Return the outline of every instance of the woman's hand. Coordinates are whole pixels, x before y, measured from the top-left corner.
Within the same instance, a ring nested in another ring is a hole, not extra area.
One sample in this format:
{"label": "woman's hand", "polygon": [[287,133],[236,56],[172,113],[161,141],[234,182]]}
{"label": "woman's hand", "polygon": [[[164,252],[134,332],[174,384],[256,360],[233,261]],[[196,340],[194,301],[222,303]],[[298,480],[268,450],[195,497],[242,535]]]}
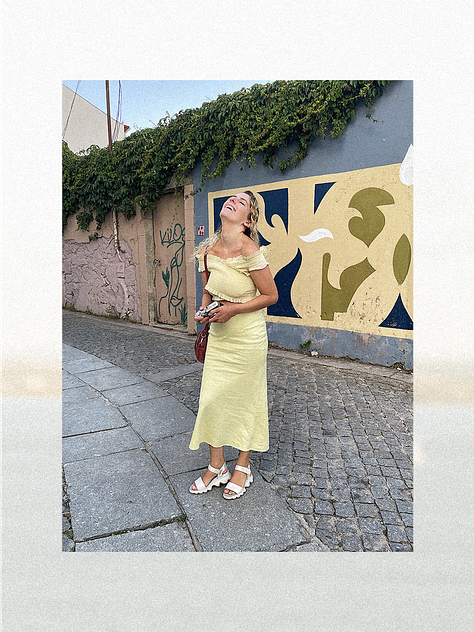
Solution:
{"label": "woman's hand", "polygon": [[222,306],[215,309],[210,312],[208,321],[211,322],[226,323],[234,316],[238,313],[238,309],[237,304],[233,303],[224,303]]}
{"label": "woman's hand", "polygon": [[[196,312],[194,319],[196,321],[201,324],[206,324],[209,322],[209,318],[207,317],[202,317],[198,316],[198,312]],[[197,311],[200,311],[205,308],[204,307],[202,304]]]}

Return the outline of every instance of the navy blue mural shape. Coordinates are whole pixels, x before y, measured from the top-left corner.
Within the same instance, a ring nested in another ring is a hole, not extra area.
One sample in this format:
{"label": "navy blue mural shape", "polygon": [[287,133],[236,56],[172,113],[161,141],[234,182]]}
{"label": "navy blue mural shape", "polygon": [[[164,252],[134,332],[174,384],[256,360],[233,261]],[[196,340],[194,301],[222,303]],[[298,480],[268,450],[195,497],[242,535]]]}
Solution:
{"label": "navy blue mural shape", "polygon": [[259,192],[259,194],[263,197],[265,204],[265,217],[268,224],[272,227],[274,227],[272,220],[273,215],[278,215],[283,221],[287,233],[288,235],[288,188]]}
{"label": "navy blue mural shape", "polygon": [[314,212],[315,214],[322,200],[328,191],[336,182],[330,182],[328,183],[320,183],[315,185],[314,198]]}
{"label": "navy blue mural shape", "polygon": [[222,209],[222,207],[224,203],[230,196],[226,196],[226,197],[215,198],[214,201],[214,232],[217,230],[221,223],[220,217],[220,213]]}
{"label": "navy blue mural shape", "polygon": [[408,330],[413,330],[413,321],[409,315],[404,305],[400,293],[396,302],[390,313],[384,321],[378,326],[383,327],[387,327]]}
{"label": "navy blue mural shape", "polygon": [[279,295],[278,303],[267,308],[267,314],[271,316],[280,316],[292,318],[302,318],[296,311],[291,300],[291,287],[299,271],[302,261],[302,255],[299,248],[298,252],[294,259],[277,273],[275,277],[275,281]]}

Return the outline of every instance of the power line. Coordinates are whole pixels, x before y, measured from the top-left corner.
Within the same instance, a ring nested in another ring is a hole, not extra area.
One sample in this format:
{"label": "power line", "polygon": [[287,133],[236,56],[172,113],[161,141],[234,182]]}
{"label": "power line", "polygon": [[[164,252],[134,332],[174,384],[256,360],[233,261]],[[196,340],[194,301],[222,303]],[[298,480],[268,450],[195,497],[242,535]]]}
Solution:
{"label": "power line", "polygon": [[79,86],[81,82],[80,79],[77,83],[76,88],[67,119],[66,124],[64,128],[62,136],[62,140],[64,140],[70,117],[77,93]]}
{"label": "power line", "polygon": [[113,134],[113,142],[115,142],[118,138],[121,123],[120,122],[121,118],[122,106],[122,93],[121,82],[119,79],[118,83],[119,87],[118,94],[118,106],[114,129]]}

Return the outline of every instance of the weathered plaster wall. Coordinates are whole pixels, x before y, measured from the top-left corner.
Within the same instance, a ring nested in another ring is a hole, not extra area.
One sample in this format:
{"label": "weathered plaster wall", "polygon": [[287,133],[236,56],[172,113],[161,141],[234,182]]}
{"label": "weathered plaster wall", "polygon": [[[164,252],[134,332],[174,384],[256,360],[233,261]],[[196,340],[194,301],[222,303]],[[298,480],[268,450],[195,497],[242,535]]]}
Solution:
{"label": "weathered plaster wall", "polygon": [[139,297],[135,263],[134,265],[131,248],[125,240],[121,240],[121,255],[124,262],[119,262],[115,250],[113,237],[109,239],[103,237],[88,243],[79,243],[73,240],[64,240],[63,245],[63,289],[65,304],[79,311],[89,311],[98,315],[117,315],[139,321]]}
{"label": "weathered plaster wall", "polygon": [[[413,301],[412,262],[413,233],[412,228],[412,181],[408,178],[412,129],[412,81],[392,83],[373,109],[373,118],[384,122],[375,123],[366,118],[367,109],[363,104],[340,138],[314,142],[301,166],[283,175],[277,170],[270,170],[259,163],[257,168],[240,170],[239,165],[231,165],[224,177],[209,182],[195,200],[195,240],[199,226],[205,226],[205,236],[214,231],[222,203],[230,194],[250,188],[258,197],[261,210],[259,229],[279,291],[279,302],[267,310],[267,325],[270,340],[283,347],[298,349],[300,344],[311,342],[310,349],[325,355],[354,358],[383,365],[403,364],[407,368],[412,368]],[[203,291],[197,279],[197,294]]]}

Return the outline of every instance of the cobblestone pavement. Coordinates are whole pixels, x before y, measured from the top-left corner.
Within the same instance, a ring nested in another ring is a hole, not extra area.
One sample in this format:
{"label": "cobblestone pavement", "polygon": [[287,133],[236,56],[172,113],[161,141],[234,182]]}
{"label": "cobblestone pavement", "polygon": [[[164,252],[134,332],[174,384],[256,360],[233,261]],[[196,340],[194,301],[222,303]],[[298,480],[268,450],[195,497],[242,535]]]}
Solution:
{"label": "cobblestone pavement", "polygon": [[[265,453],[252,453],[252,460],[262,476],[306,523],[316,542],[315,550],[342,551],[413,551],[413,498],[412,384],[409,376],[404,380],[397,379],[396,369],[381,375],[378,367],[369,367],[348,361],[335,362],[330,360],[310,358],[301,354],[270,351],[268,362],[268,386],[270,437],[270,449]],[[180,365],[194,363],[194,337],[181,333],[169,332],[65,311],[63,321],[63,342],[144,377]],[[161,387],[197,414],[201,375],[198,371],[160,383]]]}

